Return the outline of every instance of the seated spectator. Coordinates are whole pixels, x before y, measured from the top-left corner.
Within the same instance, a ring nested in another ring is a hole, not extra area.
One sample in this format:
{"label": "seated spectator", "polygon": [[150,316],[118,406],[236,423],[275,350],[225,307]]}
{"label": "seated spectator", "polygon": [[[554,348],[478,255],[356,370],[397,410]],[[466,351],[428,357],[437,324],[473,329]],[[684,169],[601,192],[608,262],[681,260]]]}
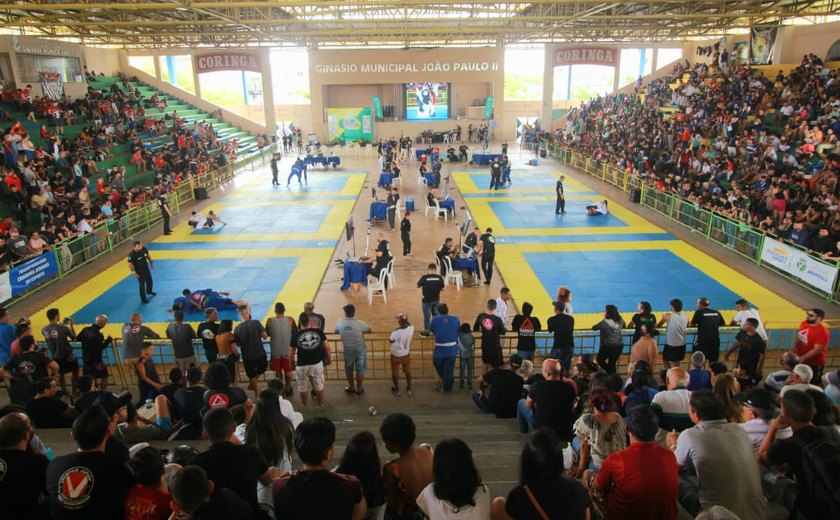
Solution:
{"label": "seated spectator", "polygon": [[575,420],[574,405],[577,398],[576,392],[573,386],[562,379],[562,366],[558,361],[551,359],[545,359],[542,366],[542,373],[544,380],[535,382],[529,386],[528,396],[524,399],[520,400],[517,407],[517,416],[520,432],[524,433],[546,426],[552,428],[561,441],[567,443],[572,440],[572,428]]}
{"label": "seated spectator", "polygon": [[780,363],[783,369],[770,374],[765,378],[764,383],[765,388],[777,394],[778,394],[792,374],[794,369],[799,363],[799,359],[798,355],[792,352],[786,352],[781,355]]}
{"label": "seated spectator", "polygon": [[488,488],[482,484],[472,456],[472,452],[466,443],[459,439],[442,440],[434,450],[433,472],[434,480],[424,488],[417,500],[418,506],[427,518],[438,520],[469,518],[486,518],[490,516],[491,505]]}
{"label": "seated spectator", "polygon": [[[724,404],[721,398],[711,391],[699,390],[692,393],[690,401],[690,415],[695,426],[680,433],[672,432],[667,435],[666,443],[675,453],[677,461],[681,469],[679,499],[683,507],[694,516],[715,505],[724,505],[743,520],[765,520],[767,503],[762,491],[760,476],[749,436],[739,425],[727,422]],[[720,475],[728,475],[725,480]]]}
{"label": "seated spectator", "polygon": [[511,490],[506,499],[501,497],[495,499],[492,504],[493,518],[507,520],[533,518],[562,518],[572,520],[582,520],[590,518],[590,500],[584,487],[579,481],[565,477],[563,463],[563,444],[552,428],[543,427],[537,429],[527,440],[521,454],[519,484]]}
{"label": "seated spectator", "polygon": [[740,423],[745,421],[742,415],[742,408],[735,398],[740,391],[740,386],[738,382],[732,374],[722,374],[717,377],[713,386],[713,392],[719,396],[724,405],[726,419],[730,422],[735,423]]}
{"label": "seated spectator", "polygon": [[269,465],[277,467],[280,472],[288,472],[292,470],[291,459],[291,453],[293,445],[294,428],[290,420],[283,415],[278,404],[279,395],[275,391],[267,389],[260,392],[252,415],[247,424],[245,438],[247,443],[259,449]]}
{"label": "seated spectator", "polygon": [[94,378],[88,375],[83,375],[78,378],[76,386],[80,395],[74,402],[77,413],[81,413],[86,409],[93,405],[99,398],[110,392],[99,390],[97,386]]}
{"label": "seated spectator", "polygon": [[712,389],[711,380],[711,373],[705,369],[706,360],[704,352],[698,351],[692,354],[690,364],[691,362],[691,368],[688,372],[690,380],[687,388],[690,392],[699,389]]}
{"label": "seated spectator", "polygon": [[[294,410],[293,404],[288,400],[284,398],[284,395],[292,395],[288,392],[284,392],[285,385],[281,379],[270,379],[267,383],[267,388],[274,391],[278,395],[279,407],[282,415],[291,422],[294,430],[303,420],[303,417],[301,413]],[[293,389],[289,388],[288,390],[292,390],[293,393]]]}
{"label": "seated spectator", "polygon": [[202,376],[201,368],[193,366],[188,369],[186,379],[187,385],[175,391],[174,400],[177,404],[180,411],[184,425],[179,433],[178,438],[187,439],[193,439],[200,438],[202,429],[201,424],[201,414],[204,407],[204,395],[207,389],[200,384]]}
{"label": "seated spectator", "polygon": [[521,397],[524,380],[515,372],[522,366],[522,357],[518,354],[513,354],[506,365],[492,369],[484,375],[477,378],[477,385],[481,390],[473,394],[473,400],[482,412],[495,414],[497,418],[511,418],[516,417],[517,404]]}
{"label": "seated spectator", "polygon": [[790,390],[797,390],[804,391],[809,389],[813,389],[822,392],[822,388],[812,384],[811,383],[813,375],[813,369],[808,365],[800,363],[794,367],[792,373],[785,382],[785,384],[780,391],[780,396],[784,397],[785,393]]}
{"label": "seated spectator", "polygon": [[840,370],[837,370],[826,373],[824,377],[824,381],[826,385],[824,389],[825,394],[830,398],[831,402],[834,406],[840,405]]}
{"label": "seated spectator", "polygon": [[112,431],[111,420],[103,407],[93,406],[81,414],[73,424],[72,435],[79,451],[55,458],[49,465],[46,471],[47,490],[50,504],[51,517],[56,520],[87,518],[117,519],[124,518],[124,498],[131,485],[131,477],[122,460],[107,455],[105,447]]}
{"label": "seated spectator", "polygon": [[691,393],[686,386],[689,381],[689,376],[683,369],[676,367],[668,370],[666,377],[666,390],[657,393],[652,399],[651,406],[658,415],[661,428],[657,438],[657,442],[664,445],[665,436],[668,431],[683,431],[693,426],[689,413],[689,402]]}
{"label": "seated spectator", "polygon": [[169,374],[169,383],[162,385],[159,391],[160,394],[166,396],[169,402],[171,416],[174,422],[181,419],[181,414],[179,406],[174,400],[174,396],[178,389],[185,387],[184,376],[184,372],[177,366],[170,369]]}
{"label": "seated spectator", "polygon": [[204,392],[204,404],[206,408],[224,407],[228,408],[238,404],[244,404],[250,400],[244,390],[238,387],[232,385],[231,374],[223,361],[218,361],[210,364],[205,374],[205,383],[208,389]]}
{"label": "seated spectator", "polygon": [[34,385],[35,397],[26,403],[27,414],[37,428],[66,428],[72,425],[76,416],[75,408],[56,396],[57,390],[56,381],[51,376],[37,380]]}
{"label": "seated spectator", "polygon": [[168,520],[172,511],[170,505],[171,497],[164,479],[164,464],[162,454],[157,448],[147,447],[140,450],[129,459],[127,467],[134,480],[135,484],[129,491],[125,500],[125,520]]}
{"label": "seated spectator", "polygon": [[14,412],[0,418],[0,465],[2,476],[0,480],[0,500],[4,505],[3,513],[5,517],[39,519],[47,518],[46,489],[45,473],[49,462],[45,455],[32,451],[30,444],[34,436],[32,424],[26,414]]}
{"label": "seated spectator", "polygon": [[[736,394],[736,399],[742,405],[742,413],[746,421],[739,424],[747,433],[753,444],[754,451],[757,453],[760,446],[776,414],[776,410],[773,401],[773,396],[769,391],[762,389],[754,389],[749,392]],[[793,432],[789,429],[778,432],[777,437],[782,438],[790,437]]]}
{"label": "seated spectator", "polygon": [[208,478],[207,474],[200,466],[186,466],[174,476],[171,489],[174,510],[189,515],[189,520],[215,520],[244,519],[252,517],[252,509],[250,505],[233,491],[226,488],[216,487],[214,482]]}
{"label": "seated spectator", "polygon": [[295,451],[303,464],[303,470],[281,476],[273,483],[274,509],[280,518],[291,520],[317,518],[344,520],[361,520],[365,518],[367,508],[362,486],[355,477],[331,472],[330,465],[334,451],[335,435],[335,426],[329,419],[323,418],[306,419],[296,430],[295,443]]}
{"label": "seated spectator", "polygon": [[594,497],[602,501],[606,518],[618,520],[644,518],[655,518],[665,520],[675,520],[677,516],[678,476],[678,466],[672,454],[654,441],[661,428],[654,412],[647,406],[638,406],[627,412],[626,422],[630,443],[629,447],[614,453],[606,458],[594,484]]}
{"label": "seated spectator", "polygon": [[257,496],[257,482],[269,486],[279,474],[276,468],[270,467],[259,449],[250,445],[237,445],[232,442],[235,426],[233,415],[227,408],[219,407],[209,409],[203,418],[204,435],[210,443],[210,447],[196,456],[190,464],[202,467],[216,486],[232,490],[249,504],[254,512],[253,519],[269,518],[260,508]]}
{"label": "seated spectator", "polygon": [[596,388],[589,393],[589,404],[592,412],[582,414],[574,424],[575,439],[573,446],[579,445],[579,464],[566,471],[569,477],[578,478],[584,475],[584,471],[599,472],[606,457],[626,447],[625,423],[621,416],[616,412],[617,406],[611,392],[604,388]]}
{"label": "seated spectator", "polygon": [[639,362],[634,367],[642,366],[646,368],[633,368],[631,379],[631,384],[625,390],[626,398],[624,404],[625,410],[628,410],[634,406],[643,405],[650,405],[654,396],[656,395],[657,391],[653,386],[652,377],[649,371],[649,364]]}
{"label": "seated spectator", "polygon": [[367,508],[367,518],[383,518],[385,505],[385,491],[380,460],[378,453],[376,440],[370,432],[365,431],[354,435],[347,444],[341,461],[335,472],[339,474],[355,477],[361,483]]}
{"label": "seated spectator", "polygon": [[[127,407],[126,421],[118,425],[114,433],[115,437],[130,445],[141,442],[167,439],[172,430],[173,425],[171,419],[168,400],[165,396],[159,395],[154,400],[154,419],[146,419],[131,403]],[[143,405],[148,409],[148,405]]]}
{"label": "seated spectator", "polygon": [[400,413],[395,413],[387,416],[380,427],[380,435],[388,452],[399,454],[398,458],[385,464],[382,471],[386,497],[386,518],[408,518],[419,513],[417,498],[425,487],[433,481],[433,455],[429,449],[414,446],[416,435],[415,425],[410,416]]}

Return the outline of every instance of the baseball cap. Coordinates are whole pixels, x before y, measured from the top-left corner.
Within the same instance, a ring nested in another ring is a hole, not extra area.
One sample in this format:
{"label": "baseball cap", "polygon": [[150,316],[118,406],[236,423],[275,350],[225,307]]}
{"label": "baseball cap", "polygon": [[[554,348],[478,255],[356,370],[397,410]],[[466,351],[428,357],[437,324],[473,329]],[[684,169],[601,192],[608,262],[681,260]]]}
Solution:
{"label": "baseball cap", "polygon": [[828,384],[836,386],[840,386],[840,368],[839,370],[830,372],[825,375],[825,380]]}
{"label": "baseball cap", "polygon": [[521,367],[523,359],[521,355],[517,354],[512,354],[509,360],[511,367],[516,368],[517,368]]}
{"label": "baseball cap", "polygon": [[813,377],[813,371],[811,367],[805,364],[800,363],[794,367],[793,372],[795,374],[805,383],[809,383]]}
{"label": "baseball cap", "polygon": [[636,406],[628,410],[625,421],[630,433],[642,442],[648,442],[653,441],[659,429],[658,418],[651,408],[647,406]]}
{"label": "baseball cap", "polygon": [[97,398],[94,404],[102,406],[110,417],[111,416],[117,413],[122,408],[130,404],[132,400],[132,396],[129,391],[125,391],[119,394],[107,393]]}
{"label": "baseball cap", "polygon": [[740,392],[735,395],[735,399],[743,404],[750,406],[759,410],[768,410],[772,411],[774,407],[772,395],[766,390],[759,388],[750,390],[749,392]]}

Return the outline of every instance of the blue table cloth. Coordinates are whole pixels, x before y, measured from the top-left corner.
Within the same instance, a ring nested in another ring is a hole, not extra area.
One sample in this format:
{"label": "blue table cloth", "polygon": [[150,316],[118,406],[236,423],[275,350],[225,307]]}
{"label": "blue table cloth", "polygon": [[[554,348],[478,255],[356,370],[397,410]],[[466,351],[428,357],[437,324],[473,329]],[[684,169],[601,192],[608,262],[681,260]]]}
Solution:
{"label": "blue table cloth", "polygon": [[423,176],[425,180],[426,185],[430,187],[435,187],[435,175],[432,173],[424,173]]}
{"label": "blue table cloth", "polygon": [[327,163],[332,166],[336,167],[341,164],[341,161],[339,156],[331,156],[327,157]]}
{"label": "blue table cloth", "polygon": [[344,267],[344,277],[343,284],[340,289],[343,291],[348,290],[352,284],[359,283],[367,285],[368,278],[371,268],[371,264],[365,263],[349,262],[345,262]]}
{"label": "blue table cloth", "polygon": [[462,258],[456,257],[452,263],[454,270],[471,270],[474,272],[478,272],[479,266],[478,257],[468,258]]}
{"label": "blue table cloth", "polygon": [[380,187],[389,186],[393,183],[393,174],[385,172],[381,172],[378,184]]}
{"label": "blue table cloth", "polygon": [[473,153],[472,159],[474,164],[489,164],[495,160],[501,160],[503,154],[495,154]]}
{"label": "blue table cloth", "polygon": [[372,202],[370,206],[370,215],[369,220],[373,220],[375,218],[383,220],[387,218],[387,203],[383,202]]}
{"label": "blue table cloth", "polygon": [[451,209],[454,216],[455,210],[455,203],[454,199],[447,199],[439,201],[439,204],[440,208],[445,209]]}
{"label": "blue table cloth", "polygon": [[416,159],[418,160],[422,159],[421,158],[425,153],[425,149],[419,149],[415,150]]}
{"label": "blue table cloth", "polygon": [[307,165],[311,165],[320,164],[325,167],[327,166],[327,158],[323,156],[317,156],[307,155],[304,159],[304,163]]}

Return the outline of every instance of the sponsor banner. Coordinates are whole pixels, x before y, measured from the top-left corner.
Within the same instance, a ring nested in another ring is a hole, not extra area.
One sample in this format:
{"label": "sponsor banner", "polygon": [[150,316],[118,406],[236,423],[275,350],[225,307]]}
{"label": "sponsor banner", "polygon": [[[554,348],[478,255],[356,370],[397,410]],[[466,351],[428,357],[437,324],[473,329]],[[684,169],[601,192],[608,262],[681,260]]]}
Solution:
{"label": "sponsor banner", "polygon": [[261,64],[259,55],[255,53],[245,52],[226,52],[222,53],[210,53],[197,55],[193,55],[194,67],[195,72],[199,74],[202,73],[232,70],[244,70],[254,72],[262,72]]}
{"label": "sponsor banner", "polygon": [[753,27],[750,31],[750,65],[763,65],[772,64],[776,48],[776,40],[778,32],[778,27]]}
{"label": "sponsor banner", "polygon": [[485,107],[483,115],[483,119],[491,119],[493,115],[494,101],[494,96],[487,96],[485,103]]}
{"label": "sponsor banner", "polygon": [[384,118],[382,104],[381,99],[377,96],[372,96],[372,101],[376,117],[381,119]]}
{"label": "sponsor banner", "polygon": [[50,251],[13,268],[0,279],[0,299],[4,301],[17,296],[57,275],[58,271],[57,261],[54,252]]}
{"label": "sponsor banner", "polygon": [[831,266],[811,257],[805,252],[770,238],[765,238],[761,259],[763,263],[768,264],[795,277],[809,285],[827,293],[831,293],[833,289],[838,273],[837,267]]}
{"label": "sponsor banner", "polygon": [[366,107],[362,108],[327,108],[329,139],[331,141],[340,139],[346,142],[357,141],[364,139],[371,143],[373,139],[373,117],[371,107]]}
{"label": "sponsor banner", "polygon": [[63,89],[63,83],[61,74],[54,72],[47,72],[41,71],[39,74],[41,80],[44,96],[54,101],[60,100],[64,92]]}
{"label": "sponsor banner", "polygon": [[564,47],[556,48],[553,53],[553,67],[568,65],[587,64],[602,65],[616,67],[618,64],[619,48],[600,46],[576,46],[574,47]]}

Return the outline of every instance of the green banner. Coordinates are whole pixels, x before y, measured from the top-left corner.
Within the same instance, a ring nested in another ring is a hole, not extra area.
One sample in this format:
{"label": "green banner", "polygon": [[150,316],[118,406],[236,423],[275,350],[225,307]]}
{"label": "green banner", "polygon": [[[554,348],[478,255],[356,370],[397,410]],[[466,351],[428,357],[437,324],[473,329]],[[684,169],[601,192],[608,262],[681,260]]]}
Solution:
{"label": "green banner", "polygon": [[358,141],[362,138],[372,143],[373,137],[373,119],[372,112],[370,107],[362,108],[327,108],[329,141],[342,140],[346,142]]}
{"label": "green banner", "polygon": [[382,104],[381,99],[377,96],[372,96],[372,100],[374,109],[375,116],[380,119],[384,118]]}
{"label": "green banner", "polygon": [[485,108],[483,116],[484,119],[488,119],[492,118],[494,105],[494,96],[487,96],[485,103]]}

